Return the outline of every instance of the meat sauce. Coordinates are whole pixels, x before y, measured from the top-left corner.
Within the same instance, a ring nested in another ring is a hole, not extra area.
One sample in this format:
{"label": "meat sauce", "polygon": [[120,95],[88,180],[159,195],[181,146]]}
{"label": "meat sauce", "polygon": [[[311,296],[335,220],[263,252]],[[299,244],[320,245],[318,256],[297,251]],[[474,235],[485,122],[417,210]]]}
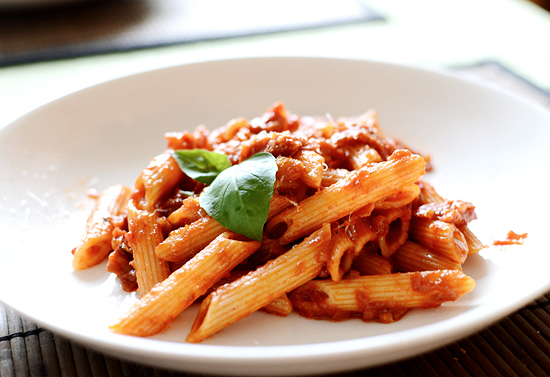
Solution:
{"label": "meat sauce", "polygon": [[518,245],[522,245],[529,234],[527,233],[518,234],[510,230],[507,235],[506,239],[504,240],[496,240],[491,243],[495,246],[503,246]]}

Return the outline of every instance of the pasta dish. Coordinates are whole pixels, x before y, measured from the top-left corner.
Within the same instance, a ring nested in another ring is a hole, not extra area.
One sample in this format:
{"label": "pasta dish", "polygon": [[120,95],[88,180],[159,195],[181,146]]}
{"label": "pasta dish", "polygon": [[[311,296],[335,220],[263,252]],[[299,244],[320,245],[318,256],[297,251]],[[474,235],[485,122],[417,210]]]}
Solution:
{"label": "pasta dish", "polygon": [[474,289],[475,281],[462,272],[462,265],[470,254],[476,253],[484,247],[468,227],[469,222],[476,218],[474,206],[469,202],[444,199],[423,177],[431,168],[429,160],[397,141],[385,136],[379,128],[376,112],[372,110],[356,117],[330,117],[298,116],[287,111],[283,103],[276,103],[259,117],[249,120],[239,117],[212,131],[200,125],[192,132],[172,132],[165,135],[167,146],[143,170],[132,187],[117,185],[110,187],[101,194],[87,222],[82,241],[73,251],[73,269],[79,270],[95,266],[107,259],[107,270],[117,275],[125,292],[137,291],[141,298],[109,328],[114,332],[137,336],[151,336],[165,329],[183,311],[195,302],[201,304],[186,341],[199,342],[259,310],[282,317],[294,312],[307,318],[337,321],[351,319],[389,323],[399,320],[411,309],[436,307],[459,298]]}

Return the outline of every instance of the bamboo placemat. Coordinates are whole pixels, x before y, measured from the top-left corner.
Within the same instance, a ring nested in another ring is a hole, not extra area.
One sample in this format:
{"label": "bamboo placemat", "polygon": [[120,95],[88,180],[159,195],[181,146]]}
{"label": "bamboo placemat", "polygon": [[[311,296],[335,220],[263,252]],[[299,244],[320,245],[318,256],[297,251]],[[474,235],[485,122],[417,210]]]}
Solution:
{"label": "bamboo placemat", "polygon": [[[528,305],[484,330],[452,344],[413,358],[374,368],[332,375],[332,377],[385,376],[466,376],[480,377],[507,376],[550,376],[550,291]],[[12,311],[0,305],[0,377],[53,376],[101,377],[106,376],[112,377],[155,376],[185,377],[200,376],[196,374],[175,372],[125,361],[86,348],[36,325]],[[481,78],[492,83],[498,83],[516,92],[541,103],[550,109],[550,93],[525,80],[496,62],[483,62],[465,67],[454,67],[453,71],[458,74]]]}
{"label": "bamboo placemat", "polygon": [[[463,340],[417,357],[379,367],[345,373],[329,375],[334,377],[399,376],[462,376],[487,377],[500,376],[537,377],[550,376],[550,292],[536,301],[490,327]],[[62,337],[56,335],[31,323],[10,310],[0,306],[0,377],[25,376],[78,376],[105,377],[161,376],[182,377],[201,376],[197,374],[175,372],[124,361],[83,347]]]}
{"label": "bamboo placemat", "polygon": [[328,26],[341,24],[379,20],[384,18],[360,0],[279,0],[275,2],[262,0],[90,0],[72,4],[45,8],[17,10],[0,8],[0,66],[113,52],[200,41]]}

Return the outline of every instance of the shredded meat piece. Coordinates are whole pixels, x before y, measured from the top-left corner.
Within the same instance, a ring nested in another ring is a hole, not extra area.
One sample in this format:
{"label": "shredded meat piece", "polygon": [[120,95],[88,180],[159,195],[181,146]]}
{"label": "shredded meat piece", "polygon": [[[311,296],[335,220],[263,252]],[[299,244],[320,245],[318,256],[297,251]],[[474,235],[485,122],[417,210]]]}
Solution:
{"label": "shredded meat piece", "polygon": [[184,149],[191,149],[198,148],[212,150],[212,148],[208,141],[209,131],[203,126],[199,126],[193,133],[185,131],[186,132],[169,132],[165,134],[165,138],[168,143],[168,148],[173,150]]}
{"label": "shredded meat piece", "polygon": [[125,238],[126,231],[116,228],[113,230],[113,237],[112,244],[114,251],[110,253],[106,269],[109,272],[116,274],[119,279],[120,279],[123,290],[127,292],[132,292],[138,289],[135,273],[135,269],[132,264],[133,258],[132,251]]}
{"label": "shredded meat piece", "polygon": [[250,131],[255,134],[257,134],[263,131],[273,132],[294,131],[298,126],[298,117],[295,115],[289,115],[286,110],[283,103],[280,102],[276,104],[269,110],[261,116],[253,119],[250,123]]}
{"label": "shredded meat piece", "polygon": [[528,233],[517,234],[511,230],[510,230],[507,235],[506,239],[504,240],[497,240],[493,241],[493,245],[496,246],[522,245],[524,241],[525,237],[526,239],[528,235]]}
{"label": "shredded meat piece", "polygon": [[477,218],[475,211],[475,206],[471,203],[458,200],[453,201],[447,200],[440,203],[430,203],[422,205],[416,209],[414,216],[428,218],[435,220],[439,220],[453,224],[458,227],[465,226],[471,221]]}
{"label": "shredded meat piece", "polygon": [[270,132],[262,132],[257,135],[254,135],[250,140],[246,141],[241,144],[239,162],[243,161],[257,153],[262,152],[267,152],[273,154],[275,157],[280,156],[290,157],[297,152],[303,147],[307,145],[307,140],[300,137],[294,136],[287,132],[278,133]]}
{"label": "shredded meat piece", "polygon": [[384,137],[378,133],[377,129],[373,127],[369,127],[363,124],[348,124],[347,128],[335,132],[329,140],[329,142],[337,147],[342,147],[346,145],[355,144],[367,145],[376,150],[385,161],[396,149],[402,149],[405,147],[394,140]]}

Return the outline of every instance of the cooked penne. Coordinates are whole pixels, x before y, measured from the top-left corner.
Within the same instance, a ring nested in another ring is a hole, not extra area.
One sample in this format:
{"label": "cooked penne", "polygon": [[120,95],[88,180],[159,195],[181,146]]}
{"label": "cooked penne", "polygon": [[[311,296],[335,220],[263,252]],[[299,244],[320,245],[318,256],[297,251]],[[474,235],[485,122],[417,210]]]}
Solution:
{"label": "cooked penne", "polygon": [[354,244],[343,228],[336,228],[332,230],[330,252],[330,256],[326,263],[326,267],[333,281],[337,281],[341,280],[344,274],[348,272],[355,257],[355,246]]}
{"label": "cooked penne", "polygon": [[395,208],[399,208],[407,205],[417,198],[420,192],[420,187],[415,183],[405,187],[399,192],[386,198],[383,200],[375,204],[375,208],[381,210]]}
{"label": "cooked penne", "polygon": [[317,192],[312,196],[301,201],[298,206],[289,208],[273,218],[266,224],[266,231],[273,237],[280,237],[282,243],[289,243],[312,232],[326,222],[332,222],[366,205],[383,199],[400,191],[405,187],[416,181],[424,172],[425,163],[422,157],[405,150],[399,150],[392,155],[388,161],[366,166],[351,173],[348,177],[325,189]]}
{"label": "cooked penne", "polygon": [[96,265],[102,262],[112,250],[111,244],[113,231],[116,226],[114,222],[120,222],[119,217],[126,214],[126,205],[131,193],[131,189],[123,185],[116,185],[105,190],[98,199],[94,208],[87,221],[85,233],[80,244],[73,252],[74,255],[72,265],[75,270],[85,269]]}
{"label": "cooked penne", "polygon": [[390,274],[394,272],[394,266],[393,262],[394,258],[390,259],[384,257],[372,251],[363,250],[355,259],[353,263],[351,268],[356,271],[361,275],[379,275]]}
{"label": "cooked penne", "polygon": [[331,234],[330,225],[326,224],[290,250],[285,254],[271,261],[232,283],[222,286],[206,298],[202,303],[187,339],[188,342],[200,342],[233,323],[247,316],[265,306],[277,298],[301,285],[317,276],[328,258],[328,250]]}
{"label": "cooked penne", "polygon": [[129,231],[126,238],[133,251],[133,263],[136,270],[136,275],[138,287],[138,291],[141,297],[148,293],[153,286],[167,278],[171,272],[169,262],[160,258],[154,253],[157,246],[163,239],[162,231],[157,221],[158,217],[155,212],[150,212],[137,209],[132,199],[128,204],[128,225]]}
{"label": "cooked penne", "polygon": [[409,240],[392,255],[396,271],[403,272],[424,271],[445,269],[448,270],[462,270],[461,264],[458,262],[440,254],[435,253],[428,248]]}
{"label": "cooked penne", "polygon": [[437,193],[433,186],[427,182],[422,179],[419,183],[420,191],[418,199],[420,205],[424,204],[433,203],[441,203],[445,201],[443,197]]}
{"label": "cooked penne", "polygon": [[292,304],[290,300],[286,294],[285,294],[280,297],[272,301],[261,309],[263,311],[270,314],[274,314],[280,316],[287,316],[292,312],[293,308]]}
{"label": "cooked penne", "polygon": [[402,245],[404,244],[408,237],[409,225],[410,227],[411,211],[409,207],[402,207],[400,208],[394,208],[377,212],[378,215],[383,217],[387,226],[387,231],[379,235],[378,240],[381,253],[383,257],[388,258]]}
{"label": "cooked penne", "polygon": [[476,217],[474,204],[465,201],[444,199],[422,177],[431,167],[428,160],[380,132],[376,111],[371,110],[358,117],[301,117],[288,112],[281,101],[254,119],[236,118],[211,132],[201,125],[194,130],[164,134],[168,145],[164,152],[154,157],[135,182],[135,191],[118,185],[102,195],[88,222],[82,245],[74,251],[75,270],[99,263],[112,249],[107,266],[108,271],[117,275],[125,291],[137,291],[142,298],[110,329],[118,333],[148,337],[161,331],[193,302],[202,301],[187,338],[187,342],[199,342],[258,310],[284,317],[294,310],[306,317],[334,320],[353,318],[389,323],[398,320],[412,308],[431,308],[456,299],[474,288],[475,282],[461,272],[462,265],[468,256],[482,249],[483,245],[467,226]]}
{"label": "cooked penne", "polygon": [[337,320],[357,317],[367,321],[377,321],[386,322],[394,318],[387,315],[389,312],[415,308],[431,308],[440,306],[443,302],[454,301],[474,288],[475,284],[474,280],[457,270],[430,271],[367,276],[361,276],[356,278],[346,279],[336,282],[329,280],[312,280],[294,291],[289,297],[297,310],[304,316],[310,318],[327,318]]}
{"label": "cooked penne", "polygon": [[477,253],[486,247],[469,228],[465,225],[466,226],[459,227],[459,229],[463,235],[468,245],[468,254],[473,254]]}
{"label": "cooked penne", "polygon": [[464,263],[468,254],[468,245],[464,236],[457,227],[449,223],[437,220],[434,221],[426,218],[421,218],[413,216],[410,223],[410,236],[411,240],[415,241],[439,254],[459,263]]}
{"label": "cooked penne", "polygon": [[170,214],[167,220],[174,226],[180,227],[189,224],[207,216],[206,212],[201,208],[198,197],[190,196],[184,200],[181,206],[175,211]]}
{"label": "cooked penne", "polygon": [[[424,181],[421,181],[419,186],[420,190],[418,201],[420,205],[433,203],[438,204],[444,203],[445,199],[437,193],[433,186],[428,183]],[[455,224],[463,235],[468,245],[468,254],[474,254],[482,250],[485,246],[474,234],[469,228],[467,224],[461,223],[459,224]],[[475,214],[469,214],[466,216],[470,217],[475,218]],[[462,219],[460,220],[464,220],[464,216],[461,215]],[[473,211],[473,208],[468,210]]]}
{"label": "cooked penne", "polygon": [[176,229],[170,233],[168,237],[158,244],[155,250],[156,255],[161,258],[171,262],[179,262],[188,260],[205,247],[218,236],[227,230],[218,221],[211,217],[207,216],[192,223]]}
{"label": "cooked penne", "polygon": [[170,193],[184,176],[184,174],[170,153],[164,153],[153,158],[149,164],[142,172],[136,183],[136,190],[144,192],[145,203],[143,208],[152,211],[161,199]]}
{"label": "cooked penne", "polygon": [[202,295],[215,283],[254,252],[259,246],[261,242],[245,240],[231,232],[224,232],[191,260],[173,273],[166,279],[158,284],[145,295],[130,309],[126,315],[115,324],[111,326],[111,330],[124,334],[140,336],[148,336],[158,333],[173,321],[175,317]]}
{"label": "cooked penne", "polygon": [[[207,215],[192,223],[176,229],[169,234],[169,236],[158,245],[155,251],[158,257],[165,259],[171,262],[181,262],[189,259],[208,244],[219,235],[227,230],[217,220]],[[274,195],[272,199],[268,218],[273,216],[293,204],[292,202],[282,196]]]}

